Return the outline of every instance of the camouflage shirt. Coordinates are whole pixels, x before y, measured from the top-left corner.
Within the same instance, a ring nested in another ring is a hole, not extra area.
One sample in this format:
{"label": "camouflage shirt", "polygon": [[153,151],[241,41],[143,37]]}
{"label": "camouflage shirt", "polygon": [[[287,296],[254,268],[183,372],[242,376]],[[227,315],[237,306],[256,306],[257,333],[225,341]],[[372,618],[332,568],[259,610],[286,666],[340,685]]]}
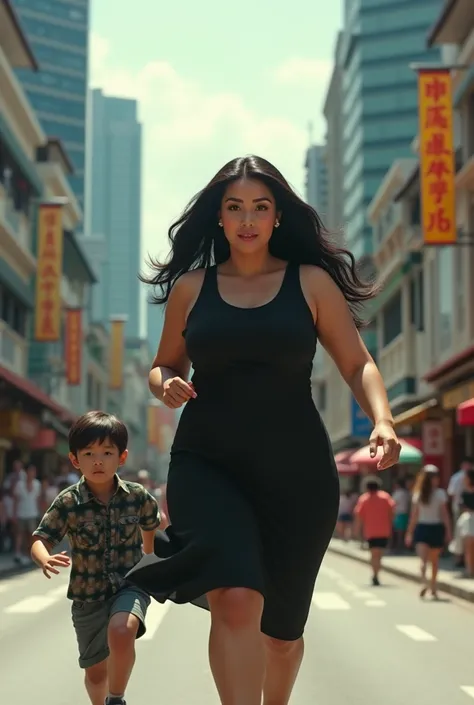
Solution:
{"label": "camouflage shirt", "polygon": [[117,489],[107,505],[98,500],[88,488],[84,478],[59,494],[45,514],[33,535],[46,541],[53,546],[57,545],[66,535],[70,541],[72,562],[69,586],[67,595],[69,599],[82,602],[93,602],[107,599],[119,589],[127,572],[142,559],[142,540],[140,528],[146,531],[156,530],[160,522],[158,506],[154,497],[140,484],[123,480],[117,476]]}

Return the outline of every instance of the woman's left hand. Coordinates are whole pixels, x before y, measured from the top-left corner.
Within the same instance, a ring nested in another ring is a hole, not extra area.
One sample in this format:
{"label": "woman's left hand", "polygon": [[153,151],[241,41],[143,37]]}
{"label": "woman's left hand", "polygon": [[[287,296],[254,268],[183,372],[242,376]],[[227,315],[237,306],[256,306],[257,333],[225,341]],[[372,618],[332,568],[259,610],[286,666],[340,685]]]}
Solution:
{"label": "woman's left hand", "polygon": [[398,462],[400,453],[401,447],[394,429],[391,423],[386,421],[381,421],[375,425],[369,441],[370,449],[370,454],[372,458],[376,457],[379,445],[383,447],[383,454],[377,465],[378,470],[383,470],[392,466]]}

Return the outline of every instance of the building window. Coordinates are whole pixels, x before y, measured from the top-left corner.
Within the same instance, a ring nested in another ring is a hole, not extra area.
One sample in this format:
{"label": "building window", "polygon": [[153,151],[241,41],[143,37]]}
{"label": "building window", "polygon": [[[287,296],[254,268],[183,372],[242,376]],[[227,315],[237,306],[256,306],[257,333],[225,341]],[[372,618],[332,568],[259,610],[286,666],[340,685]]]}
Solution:
{"label": "building window", "polygon": [[22,337],[26,337],[28,317],[28,310],[22,302],[15,297],[8,289],[0,286],[0,319],[6,323],[15,333]]}
{"label": "building window", "polygon": [[451,347],[452,341],[453,316],[454,312],[454,279],[453,275],[454,257],[454,249],[451,247],[440,247],[438,254],[438,274],[437,278],[438,286],[438,310],[439,314],[438,321],[438,348],[440,352],[446,351]]}
{"label": "building window", "polygon": [[387,304],[383,312],[383,345],[384,347],[388,345],[402,333],[402,302],[401,291],[399,291]]}
{"label": "building window", "polygon": [[424,275],[422,269],[410,280],[410,298],[411,320],[411,324],[414,326],[415,330],[420,332],[424,330]]}

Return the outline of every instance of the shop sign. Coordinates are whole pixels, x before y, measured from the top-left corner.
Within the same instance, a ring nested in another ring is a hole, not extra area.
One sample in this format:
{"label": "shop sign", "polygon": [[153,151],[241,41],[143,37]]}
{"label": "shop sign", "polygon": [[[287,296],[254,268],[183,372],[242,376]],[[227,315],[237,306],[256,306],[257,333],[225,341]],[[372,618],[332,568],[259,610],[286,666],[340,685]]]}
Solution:
{"label": "shop sign", "polygon": [[63,250],[63,237],[62,210],[60,206],[43,204],[39,206],[38,223],[38,255],[36,285],[36,297],[34,331],[35,340],[39,342],[55,342],[61,340],[61,289]]}
{"label": "shop sign", "polygon": [[460,385],[444,393],[442,397],[442,405],[444,409],[454,409],[464,402],[474,397],[474,379]]}
{"label": "shop sign", "polygon": [[419,100],[419,126],[420,184],[422,211],[422,226],[425,245],[450,245],[455,244],[457,236],[455,194],[455,165],[453,141],[453,118],[451,72],[449,68],[421,69],[418,76]]}
{"label": "shop sign", "polygon": [[427,456],[443,456],[445,451],[443,427],[443,420],[428,420],[423,422],[422,427],[422,445],[423,453]]}
{"label": "shop sign", "polygon": [[37,435],[40,429],[40,422],[34,417],[19,411],[4,411],[0,412],[0,435],[5,438],[15,440],[32,441]]}

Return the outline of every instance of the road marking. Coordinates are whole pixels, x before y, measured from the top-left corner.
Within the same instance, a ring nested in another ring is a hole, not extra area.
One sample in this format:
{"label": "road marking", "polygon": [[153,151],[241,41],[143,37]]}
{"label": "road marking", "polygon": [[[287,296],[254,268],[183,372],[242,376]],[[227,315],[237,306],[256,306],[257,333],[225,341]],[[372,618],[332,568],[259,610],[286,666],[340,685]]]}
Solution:
{"label": "road marking", "polygon": [[358,590],[358,586],[352,582],[343,580],[338,580],[338,585],[349,592],[357,592]]}
{"label": "road marking", "polygon": [[56,602],[56,598],[49,596],[31,596],[9,606],[3,611],[8,614],[30,614],[37,613],[49,607]]}
{"label": "road marking", "polygon": [[382,600],[378,599],[370,599],[365,602],[365,605],[371,607],[379,607],[386,606],[386,602]]}
{"label": "road marking", "polygon": [[422,629],[414,625],[397,625],[396,627],[399,631],[407,636],[413,640],[421,642],[437,641],[436,637],[435,637]]}
{"label": "road marking", "polygon": [[53,598],[55,599],[65,597],[67,596],[67,584],[65,585],[61,585],[47,592],[45,596]]}
{"label": "road marking", "polygon": [[461,686],[461,690],[467,695],[474,699],[474,686]]}
{"label": "road marking", "polygon": [[319,572],[321,574],[331,578],[342,578],[341,574],[337,571],[327,566],[323,565],[322,565]]}
{"label": "road marking", "polygon": [[347,610],[351,608],[350,604],[336,593],[327,592],[325,593],[318,592],[313,594],[312,602],[318,609],[325,610]]}
{"label": "road marking", "polygon": [[146,618],[146,633],[139,639],[137,643],[144,641],[149,641],[153,639],[162,621],[170,608],[170,603],[161,604],[154,600],[153,599],[147,611]]}

